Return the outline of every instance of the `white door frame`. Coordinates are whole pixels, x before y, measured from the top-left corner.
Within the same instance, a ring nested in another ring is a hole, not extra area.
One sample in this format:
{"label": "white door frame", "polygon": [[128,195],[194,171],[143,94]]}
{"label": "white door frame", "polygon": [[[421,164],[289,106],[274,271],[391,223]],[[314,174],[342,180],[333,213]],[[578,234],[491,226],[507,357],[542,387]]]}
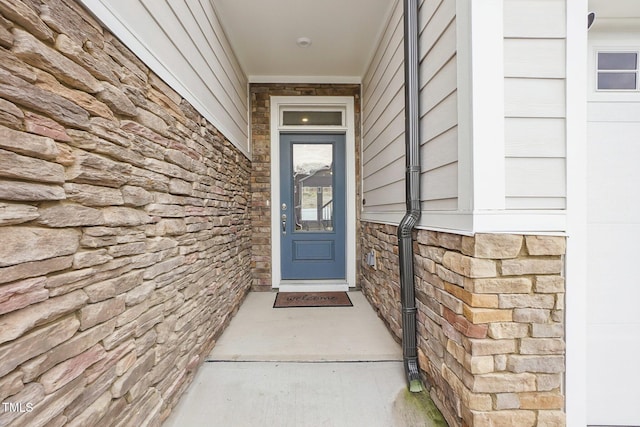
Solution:
{"label": "white door frame", "polygon": [[[271,140],[271,220],[272,280],[272,287],[282,291],[344,291],[356,286],[356,208],[357,204],[356,189],[356,157],[354,103],[354,97],[334,96],[272,96],[270,104],[271,120],[270,128]],[[326,133],[344,132],[346,145],[346,261],[346,280],[340,281],[283,281],[281,272],[280,235],[280,152],[280,133],[284,131],[288,131],[316,133]],[[283,126],[281,121],[282,113],[285,109],[290,110],[340,110],[344,112],[343,126]]]}

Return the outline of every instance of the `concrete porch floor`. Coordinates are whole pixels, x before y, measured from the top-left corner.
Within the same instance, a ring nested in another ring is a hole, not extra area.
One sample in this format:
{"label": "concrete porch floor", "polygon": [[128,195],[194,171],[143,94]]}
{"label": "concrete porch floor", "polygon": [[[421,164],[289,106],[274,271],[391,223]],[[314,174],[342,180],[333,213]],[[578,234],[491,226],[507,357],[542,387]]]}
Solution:
{"label": "concrete porch floor", "polygon": [[167,427],[230,426],[264,426],[297,427],[303,426],[364,427],[446,426],[443,419],[431,401],[423,394],[419,400],[406,391],[401,350],[361,292],[349,292],[354,307],[316,308],[272,308],[276,293],[249,293],[238,312],[195,377],[193,382],[163,426]]}

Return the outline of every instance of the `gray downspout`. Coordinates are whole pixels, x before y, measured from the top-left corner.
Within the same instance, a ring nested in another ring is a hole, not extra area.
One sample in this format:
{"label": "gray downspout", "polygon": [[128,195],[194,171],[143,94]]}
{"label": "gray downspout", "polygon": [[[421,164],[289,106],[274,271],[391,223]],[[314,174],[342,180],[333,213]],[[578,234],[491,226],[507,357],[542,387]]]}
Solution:
{"label": "gray downspout", "polygon": [[410,392],[422,392],[422,387],[418,365],[417,348],[415,286],[414,280],[413,247],[412,231],[421,216],[420,201],[419,117],[418,46],[418,7],[417,0],[404,0],[404,35],[405,101],[406,185],[406,213],[399,226],[398,231],[400,274],[403,332],[402,342],[405,370]]}

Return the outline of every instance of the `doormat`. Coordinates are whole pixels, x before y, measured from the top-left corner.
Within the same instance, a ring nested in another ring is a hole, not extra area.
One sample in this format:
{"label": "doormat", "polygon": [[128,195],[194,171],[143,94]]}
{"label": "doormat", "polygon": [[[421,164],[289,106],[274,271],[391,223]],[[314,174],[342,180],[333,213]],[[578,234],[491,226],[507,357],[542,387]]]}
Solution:
{"label": "doormat", "polygon": [[302,307],[352,307],[353,305],[347,293],[345,292],[279,292],[276,297],[273,308]]}

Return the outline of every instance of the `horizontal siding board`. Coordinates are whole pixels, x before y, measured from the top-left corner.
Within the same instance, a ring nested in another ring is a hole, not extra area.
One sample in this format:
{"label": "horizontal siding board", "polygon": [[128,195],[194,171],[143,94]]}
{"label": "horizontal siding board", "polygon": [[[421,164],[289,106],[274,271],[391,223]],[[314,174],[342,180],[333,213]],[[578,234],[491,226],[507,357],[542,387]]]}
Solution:
{"label": "horizontal siding board", "polygon": [[208,44],[222,67],[235,93],[241,102],[246,108],[248,100],[246,94],[247,80],[237,59],[234,54],[231,46],[227,39],[221,24],[210,2],[205,0],[200,0],[196,3],[187,3],[192,14],[197,21],[201,29],[210,28],[214,37],[208,38]]}
{"label": "horizontal siding board", "polygon": [[369,159],[378,154],[400,135],[404,133],[404,96],[402,91],[399,91],[389,104],[388,108],[380,119],[371,125],[364,138],[364,149],[363,158],[365,162]]}
{"label": "horizontal siding board", "polygon": [[566,34],[566,7],[565,0],[504,0],[504,36],[507,38],[564,38]]}
{"label": "horizontal siding board", "polygon": [[[435,200],[423,201],[421,204],[421,209],[424,211],[454,211],[458,209],[458,203],[457,196],[453,198]],[[422,226],[427,224],[421,223]]]}
{"label": "horizontal siding board", "polygon": [[[389,117],[388,107],[393,97],[404,96],[404,70],[401,62],[392,65],[387,69],[388,73],[384,78],[384,86],[381,86],[378,91],[370,95],[378,100],[371,106],[372,110],[368,112],[367,117],[363,123],[375,123],[379,121],[384,120],[384,116]],[[370,129],[364,132],[366,139]],[[396,109],[392,112],[397,114]]]}
{"label": "horizontal siding board", "polygon": [[454,57],[456,56],[456,39],[455,20],[446,29],[434,47],[422,57],[420,59],[420,65],[419,76],[420,86],[423,87],[438,73],[438,71]]}
{"label": "horizontal siding board", "polygon": [[422,141],[427,142],[452,128],[457,125],[457,97],[455,92],[446,98],[420,119],[420,133]]}
{"label": "horizontal siding board", "polygon": [[365,187],[369,191],[384,187],[386,185],[391,182],[403,181],[405,174],[405,164],[404,159],[400,158],[392,162],[365,178],[363,182]]}
{"label": "horizontal siding board", "polygon": [[401,158],[404,165],[405,151],[405,141],[404,134],[401,134],[386,147],[374,157],[365,161],[367,162],[362,164],[365,165],[366,175],[364,172],[362,177],[367,177],[383,168],[388,164],[394,162]]}
{"label": "horizontal siding board", "polygon": [[398,1],[363,80],[363,150],[362,155],[363,197],[366,202],[362,212],[392,213],[404,210],[404,112],[403,21],[403,3]]}
{"label": "horizontal siding board", "polygon": [[565,159],[561,158],[507,158],[505,162],[506,176],[506,189],[505,196],[510,197],[566,197],[566,176]]}
{"label": "horizontal siding board", "polygon": [[[204,22],[196,17],[186,3],[174,2],[169,4],[171,9],[179,21],[183,29],[183,34],[187,36],[180,46],[186,59],[199,70],[198,73],[207,85],[216,84],[211,90],[221,94],[221,103],[234,106],[235,112],[234,117],[241,116],[246,109],[246,97],[240,97],[235,89],[239,82],[232,81],[228,73],[233,71],[229,64],[223,64],[219,57],[224,57],[224,48],[219,44],[212,44],[216,38],[215,34],[207,22],[207,27],[203,27]],[[202,13],[197,15],[202,17]]]}
{"label": "horizontal siding board", "polygon": [[[211,69],[208,62],[198,50],[190,32],[197,36],[197,31],[191,24],[187,29],[182,23],[175,10],[165,2],[146,0],[140,0],[162,30],[167,41],[162,47],[165,55],[170,55],[170,64],[177,69],[176,75],[186,78],[191,74],[192,78],[188,79],[189,85],[198,94],[210,93],[218,104],[215,109],[218,116],[227,116],[229,124],[237,131],[246,135],[246,116],[242,110],[242,106],[237,106],[227,93],[224,87],[218,79],[215,71]],[[166,48],[173,45],[173,49]]]}
{"label": "horizontal siding board", "polygon": [[565,138],[566,132],[565,119],[561,118],[507,118],[505,121],[505,156],[510,157],[560,157],[564,158],[566,155],[566,147]]}
{"label": "horizontal siding board", "polygon": [[385,68],[390,64],[382,58],[387,54],[387,59],[395,54],[395,49],[390,47],[392,45],[396,46],[402,43],[403,37],[402,24],[403,26],[403,16],[402,1],[396,3],[397,4],[387,24],[388,25],[382,36],[376,51],[363,78],[363,94],[365,99],[363,99],[363,121],[367,120],[369,111],[372,106],[379,98],[374,96],[374,92],[378,89],[379,76],[383,74]]}
{"label": "horizontal siding board", "polygon": [[426,27],[431,21],[435,13],[442,4],[444,0],[432,0],[427,2],[423,2],[419,7],[418,12],[418,26],[420,35],[424,32]]}
{"label": "horizontal siding board", "polygon": [[390,182],[386,186],[364,191],[364,196],[367,202],[366,207],[369,209],[379,206],[395,204],[404,204],[405,188],[404,180],[400,181]]}
{"label": "horizontal siding board", "polygon": [[[234,144],[245,153],[249,155],[247,92],[246,77],[239,66],[224,34],[215,32],[217,19],[209,3],[190,2],[188,10],[183,3],[163,1],[135,0],[124,2],[112,2],[104,0],[83,0],[83,4],[110,27],[111,31],[118,37],[160,77],[190,103]],[[219,58],[229,57],[235,67],[227,68],[220,65]],[[203,19],[206,14],[208,22]],[[218,76],[224,80],[218,81]]]}
{"label": "horizontal siding board", "polygon": [[[421,156],[428,156],[428,160],[423,162],[421,179],[423,183],[422,196],[425,209],[457,210],[457,92],[457,70],[455,16],[456,0],[439,0],[421,3],[419,13],[420,36],[419,53]],[[387,213],[391,215],[404,210],[404,82],[401,12],[396,9],[363,80],[363,194],[367,202],[364,208],[364,214]]]}
{"label": "horizontal siding board", "polygon": [[421,200],[426,201],[430,200],[449,199],[456,198],[458,190],[458,167],[456,162],[421,174],[420,178],[421,192]]}
{"label": "horizontal siding board", "polygon": [[431,110],[457,89],[457,62],[455,57],[448,62],[438,72],[420,91],[419,95],[420,105],[420,115],[424,115],[426,112]]}
{"label": "horizontal siding board", "polygon": [[565,117],[565,83],[563,79],[535,79],[505,78],[505,117]]}
{"label": "horizontal siding board", "polygon": [[421,162],[421,171],[426,172],[457,161],[458,159],[458,130],[456,126],[438,136],[427,143],[422,145],[420,150]]}
{"label": "horizontal siding board", "polygon": [[566,76],[565,51],[565,41],[562,39],[506,39],[504,42],[504,69],[505,77],[544,78],[563,78]]}
{"label": "horizontal siding board", "polygon": [[444,0],[437,9],[433,15],[429,20],[424,30],[421,32],[419,40],[419,49],[418,58],[424,58],[427,54],[434,46],[441,37],[444,32],[448,28],[455,18],[456,8],[456,0]]}

